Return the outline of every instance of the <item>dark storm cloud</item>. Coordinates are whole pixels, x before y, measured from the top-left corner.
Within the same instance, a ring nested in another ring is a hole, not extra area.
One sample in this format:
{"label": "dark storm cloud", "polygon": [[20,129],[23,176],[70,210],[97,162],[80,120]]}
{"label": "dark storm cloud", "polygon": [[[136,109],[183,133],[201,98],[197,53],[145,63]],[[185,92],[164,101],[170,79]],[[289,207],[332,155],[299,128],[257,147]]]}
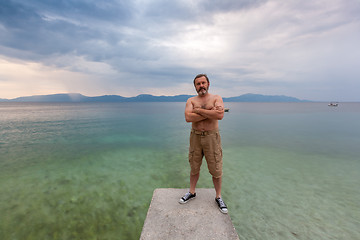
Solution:
{"label": "dark storm cloud", "polygon": [[[32,57],[37,58],[51,54],[62,54],[72,52],[76,52],[81,55],[91,55],[93,44],[100,40],[112,44],[120,39],[122,35],[104,31],[99,24],[122,24],[131,18],[131,6],[127,4],[120,5],[115,2],[98,3],[94,2],[93,3],[81,1],[51,1],[51,5],[46,1],[10,1],[0,6],[0,23],[4,26],[1,30],[2,36],[0,40],[2,45],[11,48],[28,51],[33,53]],[[100,56],[94,56],[95,59]],[[89,49],[84,48],[89,46]]]}
{"label": "dark storm cloud", "polygon": [[[148,3],[144,2],[140,8],[144,8],[141,14],[133,1],[81,1],[77,0],[39,1],[7,1],[0,6],[0,24],[4,27],[0,29],[2,37],[0,39],[1,46],[31,52],[33,58],[41,58],[47,55],[72,53],[83,55],[92,60],[99,61],[118,56],[138,58],[148,58],[155,55],[151,50],[147,37],[156,34],[156,39],[182,29],[166,26],[168,24],[175,24],[179,21],[189,22],[198,19],[211,22],[212,12],[229,11],[240,8],[248,7],[261,1],[217,1],[213,2],[205,1],[189,4],[183,1],[153,1]],[[134,35],[124,32],[123,28],[137,29],[145,35]],[[144,53],[139,52],[140,48]]]}
{"label": "dark storm cloud", "polygon": [[[142,71],[148,68],[149,74],[160,73],[165,70],[151,70],[152,66],[148,61],[154,61],[164,57],[172,49],[165,46],[155,46],[151,43],[151,39],[160,39],[164,36],[168,36],[182,30],[182,22],[200,21],[211,23],[212,12],[227,11],[250,6],[250,1],[215,1],[213,5],[206,1],[201,1],[190,4],[184,1],[155,1],[140,3],[137,7],[134,1],[93,1],[63,0],[55,1],[36,0],[32,1],[8,1],[0,6],[0,23],[3,27],[0,31],[1,35],[0,44],[4,47],[18,51],[5,51],[13,57],[43,62],[44,64],[61,66],[67,63],[55,63],[48,58],[58,55],[71,54],[81,56],[90,61],[107,62],[120,71],[131,71],[131,67],[128,62],[144,61]],[[169,69],[179,68],[176,64]],[[136,66],[134,71],[140,71]],[[161,69],[168,68],[164,65]]]}

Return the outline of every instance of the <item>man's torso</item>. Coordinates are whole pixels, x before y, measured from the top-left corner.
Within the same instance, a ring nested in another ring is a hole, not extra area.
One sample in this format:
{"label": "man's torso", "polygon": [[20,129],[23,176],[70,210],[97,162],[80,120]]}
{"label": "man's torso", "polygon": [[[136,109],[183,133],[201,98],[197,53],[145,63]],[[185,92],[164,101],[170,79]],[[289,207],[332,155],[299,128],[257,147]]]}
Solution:
{"label": "man's torso", "polygon": [[[210,110],[214,108],[216,100],[216,96],[211,94],[208,94],[208,96],[204,97],[195,96],[190,99],[193,106],[193,108],[200,108]],[[192,128],[196,130],[203,131],[207,131],[211,130],[218,129],[218,120],[212,119],[206,119],[201,121],[192,123]]]}

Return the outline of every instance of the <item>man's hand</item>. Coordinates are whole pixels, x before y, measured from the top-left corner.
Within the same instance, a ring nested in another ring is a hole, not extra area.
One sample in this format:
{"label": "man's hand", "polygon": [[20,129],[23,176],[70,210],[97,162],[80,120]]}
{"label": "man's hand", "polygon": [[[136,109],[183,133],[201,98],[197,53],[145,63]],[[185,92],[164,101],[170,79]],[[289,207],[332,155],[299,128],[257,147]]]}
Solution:
{"label": "man's hand", "polygon": [[201,116],[205,119],[209,118],[210,119],[215,119],[220,120],[223,118],[224,110],[223,106],[217,105],[210,109],[210,110],[197,107],[194,107],[192,111],[192,113],[193,113],[197,114]]}
{"label": "man's hand", "polygon": [[202,115],[200,113],[200,109],[202,108],[199,107],[194,107],[192,112],[198,114]]}
{"label": "man's hand", "polygon": [[221,106],[219,105],[214,107],[213,106],[212,110],[220,111],[224,111],[224,108]]}
{"label": "man's hand", "polygon": [[192,101],[193,98],[189,98],[186,104],[185,111],[185,118],[187,122],[198,122],[207,119],[220,120],[223,118],[224,114],[224,108],[222,99],[219,95],[218,97],[217,95],[216,100],[214,103],[214,107],[210,109],[204,109],[200,107],[195,107]]}
{"label": "man's hand", "polygon": [[191,98],[189,98],[186,104],[185,111],[185,120],[188,122],[198,122],[203,120],[207,118],[207,117],[202,116],[199,112],[200,108],[196,109],[194,108],[192,103]]}
{"label": "man's hand", "polygon": [[[221,106],[216,106],[211,109],[212,110],[218,111],[220,112],[224,111],[224,108]],[[201,109],[203,109],[199,107],[195,107],[192,112],[198,114],[202,115],[201,114]]]}

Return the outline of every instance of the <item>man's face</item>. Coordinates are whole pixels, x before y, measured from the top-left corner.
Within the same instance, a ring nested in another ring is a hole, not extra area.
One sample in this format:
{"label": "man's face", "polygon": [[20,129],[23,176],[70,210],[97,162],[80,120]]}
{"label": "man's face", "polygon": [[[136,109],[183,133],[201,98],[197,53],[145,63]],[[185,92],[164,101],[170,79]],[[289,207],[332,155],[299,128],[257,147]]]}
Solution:
{"label": "man's face", "polygon": [[203,96],[207,94],[209,86],[209,84],[204,76],[201,77],[196,79],[195,80],[195,87],[197,92],[199,96]]}

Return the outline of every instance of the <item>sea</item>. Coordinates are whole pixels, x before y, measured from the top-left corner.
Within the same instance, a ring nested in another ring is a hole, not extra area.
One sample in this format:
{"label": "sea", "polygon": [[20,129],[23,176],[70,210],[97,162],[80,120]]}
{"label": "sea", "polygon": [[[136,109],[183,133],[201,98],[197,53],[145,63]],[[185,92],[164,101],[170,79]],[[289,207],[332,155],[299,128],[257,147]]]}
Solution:
{"label": "sea", "polygon": [[[8,240],[71,239],[139,239],[153,192],[157,188],[189,188],[188,144],[191,124],[185,122],[184,113],[185,103],[8,103],[0,103],[0,239]],[[329,107],[327,103],[234,103],[226,102],[224,106],[230,110],[219,123],[223,149],[223,179],[222,196],[229,209],[229,214],[240,239],[278,240],[301,239],[307,240],[360,239],[360,103],[340,103],[338,107]],[[204,161],[197,188],[213,188],[212,180]]]}

